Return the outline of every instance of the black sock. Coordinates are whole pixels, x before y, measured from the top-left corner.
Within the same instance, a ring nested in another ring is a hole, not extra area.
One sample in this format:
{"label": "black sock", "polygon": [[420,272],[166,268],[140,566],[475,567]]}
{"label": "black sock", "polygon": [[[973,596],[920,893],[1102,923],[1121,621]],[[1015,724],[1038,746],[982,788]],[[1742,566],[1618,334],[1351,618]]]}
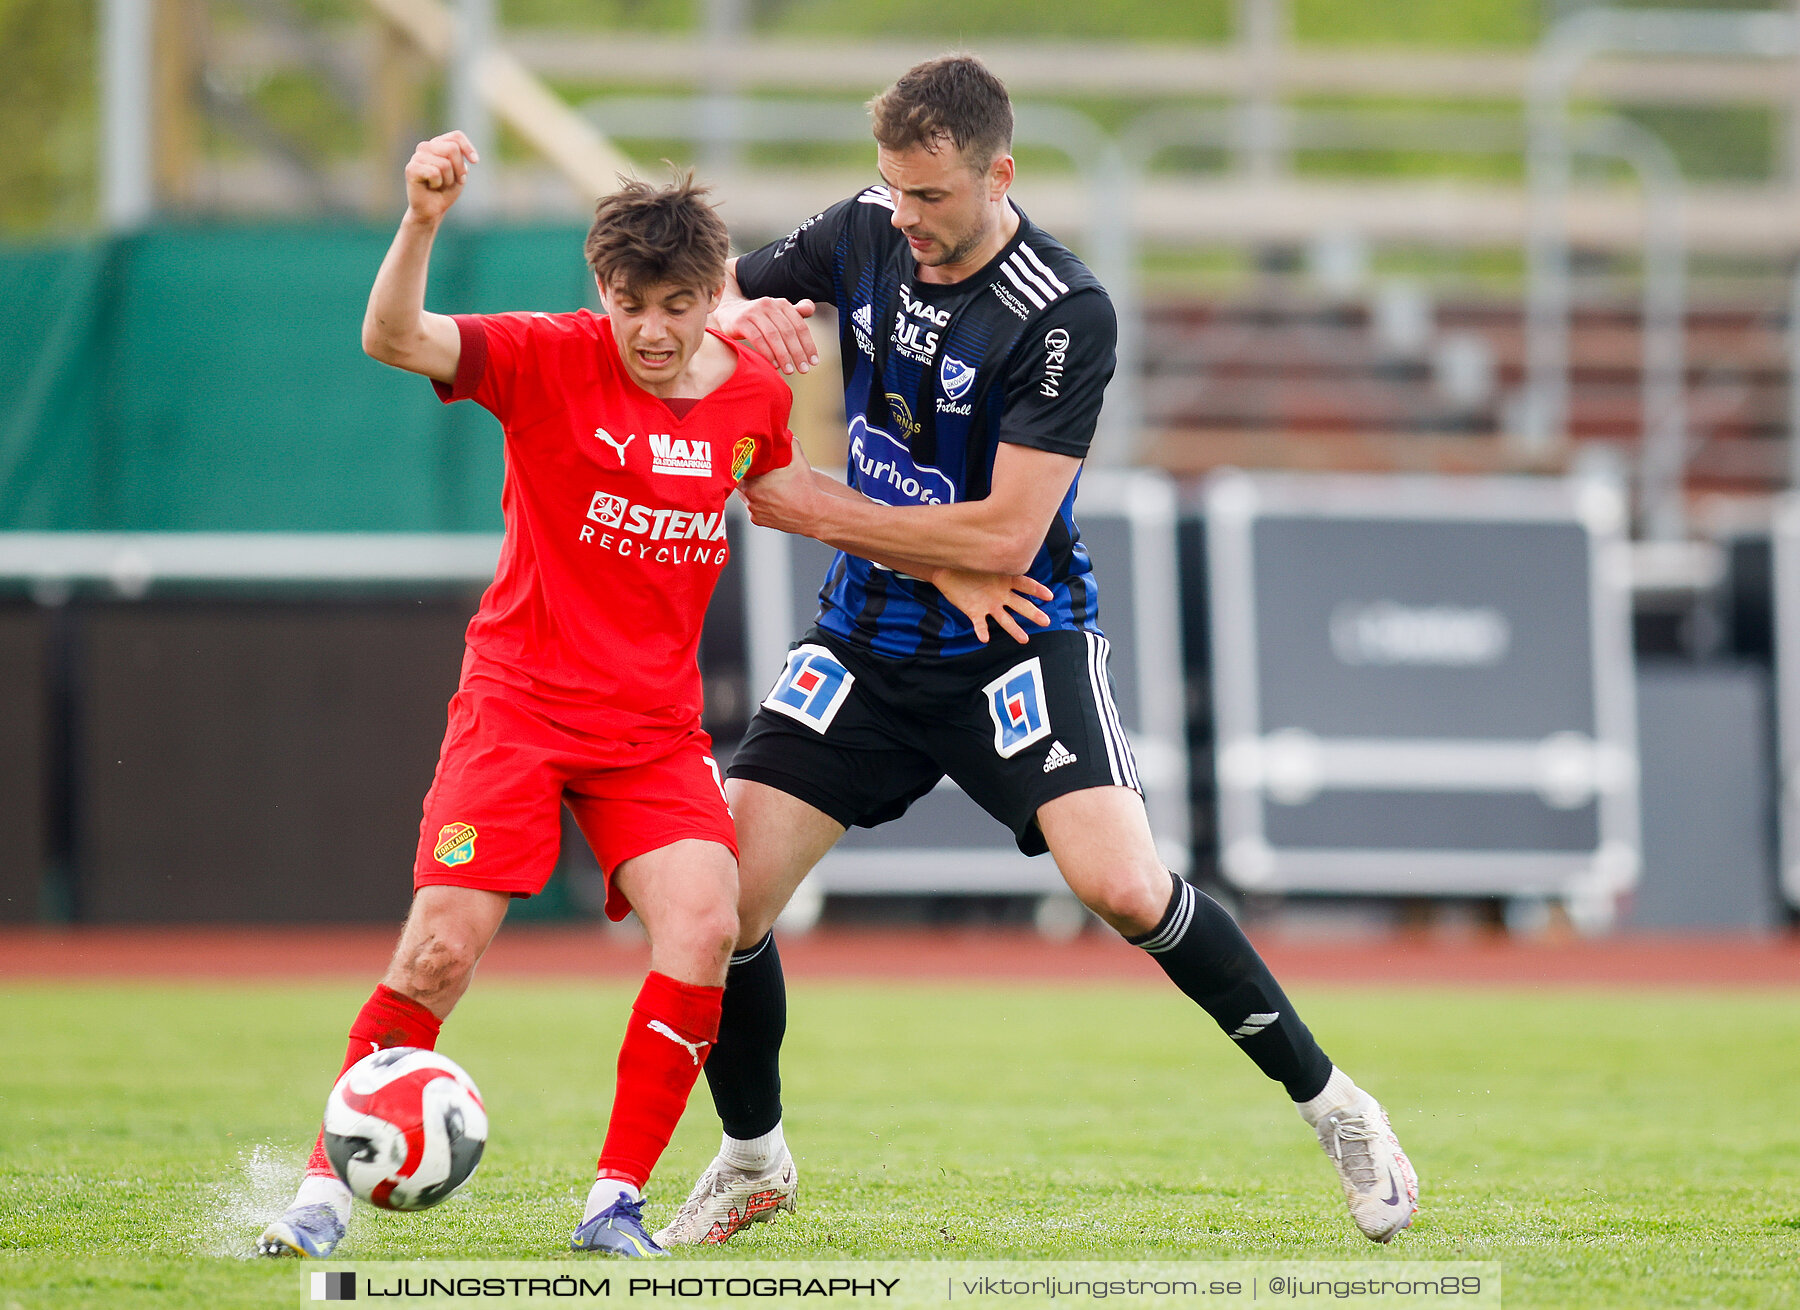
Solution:
{"label": "black sock", "polygon": [[1282,1083],[1294,1102],[1309,1100],[1323,1090],[1333,1067],[1240,927],[1217,902],[1173,874],[1174,892],[1162,919],[1152,932],[1125,940],[1149,952],[1177,987],[1204,1009],[1268,1077]]}
{"label": "black sock", "polygon": [[753,1139],[772,1131],[781,1120],[779,1054],[786,1026],[785,983],[772,931],[759,942],[733,955],[728,968],[717,1040],[703,1067],[725,1134],[736,1139]]}

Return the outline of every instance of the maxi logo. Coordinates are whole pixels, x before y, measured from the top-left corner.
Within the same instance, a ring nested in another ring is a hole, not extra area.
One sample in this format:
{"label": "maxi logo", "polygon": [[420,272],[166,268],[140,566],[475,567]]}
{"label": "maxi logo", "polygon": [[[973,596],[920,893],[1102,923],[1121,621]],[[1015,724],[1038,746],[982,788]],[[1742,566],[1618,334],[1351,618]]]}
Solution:
{"label": "maxi logo", "polygon": [[850,459],[857,473],[856,489],[871,497],[892,504],[947,504],[955,501],[954,489],[948,477],[936,469],[916,464],[907,448],[885,430],[871,426],[860,413],[852,419],[849,430]]}
{"label": "maxi logo", "polygon": [[705,440],[674,439],[669,434],[652,434],[647,437],[652,454],[652,469],[658,473],[686,476],[711,477],[713,470],[710,442]]}
{"label": "maxi logo", "polygon": [[995,730],[995,749],[1000,758],[1009,758],[1050,734],[1051,728],[1046,705],[1040,660],[1035,657],[1014,667],[986,686],[983,691]]}
{"label": "maxi logo", "polygon": [[825,648],[815,644],[801,644],[788,653],[786,666],[769,694],[762,703],[763,707],[801,723],[821,734],[825,733],[849,694],[856,678]]}

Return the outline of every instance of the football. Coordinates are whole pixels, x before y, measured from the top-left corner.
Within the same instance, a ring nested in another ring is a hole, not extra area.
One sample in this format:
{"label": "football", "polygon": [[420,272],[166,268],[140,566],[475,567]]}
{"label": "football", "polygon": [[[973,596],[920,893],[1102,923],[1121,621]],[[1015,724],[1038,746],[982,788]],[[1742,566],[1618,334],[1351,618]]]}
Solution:
{"label": "football", "polygon": [[359,1199],[389,1210],[419,1210],[441,1203],[469,1178],[481,1158],[489,1129],[482,1097],[472,1080],[454,1061],[433,1051],[397,1046],[370,1054],[344,1073],[331,1092],[324,1117],[324,1146],[335,1171]]}

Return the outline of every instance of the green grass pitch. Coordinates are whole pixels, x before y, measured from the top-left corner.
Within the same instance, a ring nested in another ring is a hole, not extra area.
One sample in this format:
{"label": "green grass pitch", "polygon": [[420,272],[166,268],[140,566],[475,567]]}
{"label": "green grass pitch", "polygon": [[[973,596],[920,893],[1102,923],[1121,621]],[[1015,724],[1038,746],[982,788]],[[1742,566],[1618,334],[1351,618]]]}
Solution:
{"label": "green grass pitch", "polygon": [[[1800,1294],[1800,1007],[1780,993],[1299,989],[1296,1000],[1333,1057],[1385,1100],[1423,1179],[1423,1214],[1392,1248],[1375,1249],[1352,1230],[1323,1157],[1280,1093],[1175,993],[1133,985],[797,984],[793,987],[786,1075],[789,1134],[802,1170],[801,1211],[690,1259],[896,1257],[1475,1259],[1500,1261],[1508,1307],[1777,1306]],[[290,1194],[360,986],[42,984],[0,988],[0,1307],[292,1305],[295,1266],[244,1258],[262,1223]],[[602,1133],[614,1056],[631,988],[479,981],[441,1041],[484,1088],[494,1136],[473,1184],[440,1208],[417,1216],[359,1212],[344,1257],[562,1259]],[[703,1087],[652,1184],[650,1217],[667,1216],[717,1142]]]}

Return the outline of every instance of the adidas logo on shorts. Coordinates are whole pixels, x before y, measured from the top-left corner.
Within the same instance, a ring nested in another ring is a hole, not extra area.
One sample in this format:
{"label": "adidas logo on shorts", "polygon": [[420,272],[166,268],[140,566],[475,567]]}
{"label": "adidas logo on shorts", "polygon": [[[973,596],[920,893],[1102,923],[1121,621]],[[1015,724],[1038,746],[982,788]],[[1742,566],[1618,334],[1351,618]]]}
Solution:
{"label": "adidas logo on shorts", "polygon": [[1077,761],[1077,756],[1066,748],[1059,740],[1054,740],[1046,756],[1042,772],[1048,773],[1054,770]]}

